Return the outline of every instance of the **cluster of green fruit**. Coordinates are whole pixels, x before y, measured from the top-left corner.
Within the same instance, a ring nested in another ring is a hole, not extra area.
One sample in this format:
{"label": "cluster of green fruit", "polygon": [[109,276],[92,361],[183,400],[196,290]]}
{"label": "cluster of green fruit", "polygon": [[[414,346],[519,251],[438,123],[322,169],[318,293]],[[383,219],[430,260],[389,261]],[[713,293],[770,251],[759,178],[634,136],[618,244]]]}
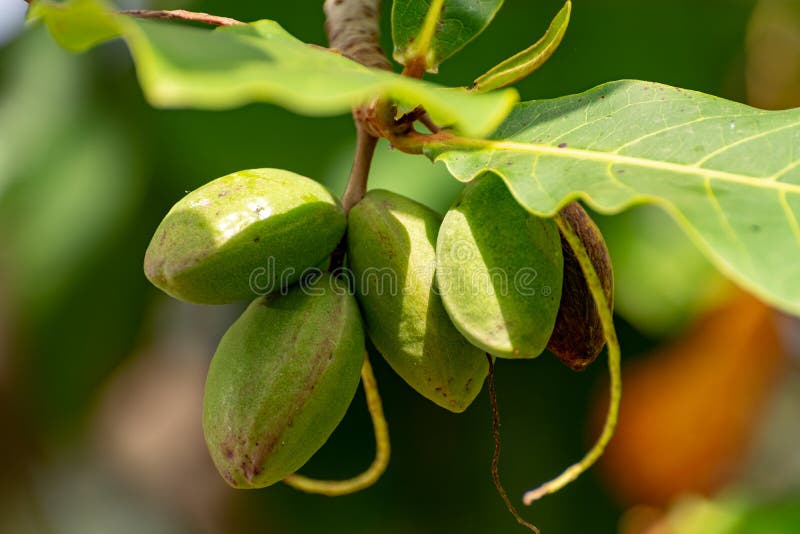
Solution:
{"label": "cluster of green fruit", "polygon": [[[504,358],[533,358],[548,348],[574,369],[582,369],[596,357],[603,345],[602,328],[580,267],[553,220],[536,217],[519,206],[500,178],[487,174],[467,186],[445,217],[410,199],[384,190],[372,190],[346,215],[337,199],[316,181],[282,170],[262,169],[235,173],[218,179],[188,194],[173,207],[156,231],[145,256],[145,273],[153,284],[174,297],[194,303],[223,304],[256,298],[222,338],[208,372],[204,404],[204,431],[211,456],[224,478],[234,487],[266,487],[297,471],[326,441],[344,415],[355,394],[365,353],[365,331],[392,368],[416,391],[446,409],[460,413],[475,399],[488,373],[488,355]],[[561,213],[582,239],[611,300],[611,267],[600,233],[578,204],[570,204]],[[320,270],[334,251],[346,251],[346,269]]]}

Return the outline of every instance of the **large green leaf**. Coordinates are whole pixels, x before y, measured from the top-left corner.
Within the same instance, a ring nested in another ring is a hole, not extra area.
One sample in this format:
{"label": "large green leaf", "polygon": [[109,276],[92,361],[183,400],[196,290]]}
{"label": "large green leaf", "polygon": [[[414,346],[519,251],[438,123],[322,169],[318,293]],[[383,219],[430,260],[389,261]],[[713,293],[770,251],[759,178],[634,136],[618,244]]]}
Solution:
{"label": "large green leaf", "polygon": [[376,98],[390,99],[406,106],[424,105],[435,121],[443,125],[452,125],[466,134],[480,137],[488,134],[503,120],[517,99],[516,91],[474,96],[463,89],[445,88],[392,73],[365,67],[331,51],[308,45],[296,39],[274,22],[265,20],[246,25],[221,27],[215,30],[191,27],[178,23],[137,19],[112,13],[96,0],[78,0],[64,5],[40,1],[31,7],[31,18],[42,18],[62,46],[79,51],[119,35],[125,37],[135,61],[141,85],[149,101],[155,106],[218,109],[232,108],[252,102],[272,102],[296,112],[311,115],[327,115],[347,112],[354,106],[367,103]]}
{"label": "large green leaf", "polygon": [[800,110],[764,111],[699,93],[641,81],[619,81],[600,86],[585,93],[552,100],[521,103],[489,140],[440,137],[425,148],[430,157],[444,161],[455,177],[465,182],[488,170],[503,177],[520,203],[538,215],[551,215],[572,198],[582,198],[598,211],[613,214],[635,203],[653,202],[668,210],[717,267],[743,286],[788,311],[800,315]]}
{"label": "large green leaf", "polygon": [[394,0],[392,12],[392,33],[394,45],[394,58],[403,65],[415,61],[422,61],[429,72],[436,72],[440,63],[457,52],[486,28],[502,5],[504,0]]}

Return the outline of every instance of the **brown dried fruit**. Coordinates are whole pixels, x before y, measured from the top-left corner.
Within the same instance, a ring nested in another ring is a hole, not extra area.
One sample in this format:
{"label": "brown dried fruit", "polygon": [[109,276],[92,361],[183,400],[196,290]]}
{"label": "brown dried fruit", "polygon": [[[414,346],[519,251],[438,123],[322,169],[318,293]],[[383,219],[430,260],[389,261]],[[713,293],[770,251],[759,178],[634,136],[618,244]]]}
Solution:
{"label": "brown dried fruit", "polygon": [[[579,263],[569,244],[562,235],[561,240],[564,263],[564,272],[563,285],[559,310],[554,329],[547,346],[560,360],[574,370],[581,371],[594,361],[604,346],[605,342],[601,321]],[[575,201],[561,209],[561,214],[570,225],[581,240],[601,281],[609,308],[613,312],[613,274],[611,262],[602,234],[594,222],[582,207]]]}

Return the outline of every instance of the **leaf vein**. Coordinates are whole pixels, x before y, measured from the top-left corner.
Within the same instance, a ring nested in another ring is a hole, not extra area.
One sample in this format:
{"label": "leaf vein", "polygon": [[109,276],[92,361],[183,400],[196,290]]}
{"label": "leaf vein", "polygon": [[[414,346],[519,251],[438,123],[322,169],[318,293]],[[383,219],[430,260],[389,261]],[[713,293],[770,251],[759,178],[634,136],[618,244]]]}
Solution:
{"label": "leaf vein", "polygon": [[[585,115],[586,117],[583,122],[551,139],[550,142],[553,143],[562,139],[568,135],[584,128],[600,122],[609,120],[617,114],[633,107],[641,105],[648,105],[652,104],[652,101],[629,102],[628,103],[612,111],[608,114],[592,120],[588,120],[589,103],[585,106]],[[526,129],[531,127],[530,125],[526,125]]]}
{"label": "leaf vein", "polygon": [[678,129],[701,122],[710,120],[725,119],[741,117],[741,114],[729,115],[719,115],[706,117],[702,117],[678,124],[662,128],[638,137],[620,146],[611,153],[618,154],[627,147],[669,131]]}
{"label": "leaf vein", "polygon": [[626,190],[634,195],[639,195],[639,192],[634,189],[629,185],[622,182],[615,177],[612,171],[612,167],[614,166],[615,162],[609,162],[606,167],[606,173],[609,178],[611,182],[617,185]]}
{"label": "leaf vein", "polygon": [[800,166],[800,159],[787,165],[766,179],[769,181],[780,181],[780,179],[783,175],[787,174],[792,170]]}
{"label": "leaf vein", "polygon": [[797,219],[788,202],[786,196],[786,191],[779,191],[779,201],[787,217],[789,225],[790,226],[797,241],[800,243],[800,224]]}
{"label": "leaf vein", "polygon": [[710,178],[706,177],[704,181],[705,190],[712,205],[719,216],[722,226],[731,242],[735,243],[746,259],[751,269],[753,264],[752,258],[747,248],[742,242],[737,233],[731,224],[729,219],[717,198],[712,187]]}
{"label": "leaf vein", "polygon": [[700,176],[745,185],[751,187],[760,187],[770,189],[783,190],[800,194],[800,185],[766,180],[761,177],[745,175],[676,163],[657,161],[631,156],[627,156],[567,147],[562,148],[545,145],[508,141],[486,140],[467,140],[463,143],[455,142],[452,148],[459,150],[465,145],[485,145],[492,150],[504,150],[552,155],[557,157],[626,164],[633,166]]}
{"label": "leaf vein", "polygon": [[691,166],[701,168],[703,164],[715,157],[733,148],[742,144],[747,143],[756,139],[768,136],[775,133],[800,126],[800,122],[792,123],[760,132],[743,138],[709,153]]}

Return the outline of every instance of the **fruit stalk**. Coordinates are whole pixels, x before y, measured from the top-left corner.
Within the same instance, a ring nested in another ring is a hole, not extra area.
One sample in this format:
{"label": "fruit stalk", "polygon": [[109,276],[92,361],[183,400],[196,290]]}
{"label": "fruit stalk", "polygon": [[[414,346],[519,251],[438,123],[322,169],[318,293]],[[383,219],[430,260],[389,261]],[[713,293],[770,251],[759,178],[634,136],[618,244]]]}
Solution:
{"label": "fruit stalk", "polygon": [[361,124],[357,122],[357,142],[356,151],[348,182],[342,198],[342,204],[346,214],[349,213],[350,209],[362,199],[366,192],[368,176],[371,164],[378,139],[370,134]]}
{"label": "fruit stalk", "polygon": [[563,236],[569,244],[579,262],[600,318],[607,346],[610,381],[610,396],[609,405],[602,433],[593,446],[580,461],[570,466],[557,477],[524,494],[523,501],[525,505],[529,505],[544,496],[557,491],[573,481],[595,463],[602,454],[605,447],[613,436],[617,421],[621,394],[621,353],[614,326],[612,313],[607,302],[603,285],[593,265],[590,257],[579,236],[565,218],[558,213],[554,218]]}
{"label": "fruit stalk", "polygon": [[368,410],[372,420],[375,439],[376,451],[374,460],[367,470],[352,478],[344,480],[318,480],[295,474],[286,477],[283,481],[294,488],[302,491],[330,496],[338,496],[357,492],[374,484],[384,472],[388,464],[390,455],[390,443],[387,424],[384,418],[382,405],[375,378],[368,358],[365,354],[365,358],[361,373],[361,378],[365,393]]}

